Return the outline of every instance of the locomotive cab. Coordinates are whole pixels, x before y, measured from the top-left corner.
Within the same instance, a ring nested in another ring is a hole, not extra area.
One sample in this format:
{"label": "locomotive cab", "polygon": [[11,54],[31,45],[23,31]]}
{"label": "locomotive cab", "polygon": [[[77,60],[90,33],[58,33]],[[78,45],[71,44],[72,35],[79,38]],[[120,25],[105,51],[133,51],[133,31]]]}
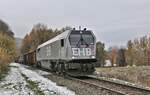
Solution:
{"label": "locomotive cab", "polygon": [[72,58],[72,60],[82,60],[86,61],[87,59],[89,62],[89,58],[91,61],[94,61],[96,57],[95,54],[96,54],[95,51],[96,53],[95,48],[95,39],[96,41],[94,34],[93,35],[92,31],[87,30],[83,29],[85,30],[72,30],[69,37],[69,41],[72,53],[71,52]]}
{"label": "locomotive cab", "polygon": [[[85,30],[72,30],[69,35],[68,39],[69,39],[70,52],[71,50],[70,56],[69,54],[71,60],[69,62],[69,69],[73,71],[74,70],[77,71],[79,71],[74,74],[75,75],[86,75],[91,74],[95,71],[94,67],[94,62],[96,62],[96,39],[92,31],[88,30],[83,29]],[[71,72],[73,73],[75,72]]]}

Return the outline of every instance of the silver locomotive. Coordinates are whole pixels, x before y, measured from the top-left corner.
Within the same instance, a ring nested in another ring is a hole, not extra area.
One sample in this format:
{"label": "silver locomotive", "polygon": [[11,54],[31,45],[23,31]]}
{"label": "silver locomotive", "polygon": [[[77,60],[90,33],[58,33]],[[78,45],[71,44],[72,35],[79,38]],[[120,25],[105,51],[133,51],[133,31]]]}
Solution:
{"label": "silver locomotive", "polygon": [[49,69],[49,70],[58,72],[59,73],[65,73],[77,76],[91,74],[95,71],[94,64],[95,61],[96,63],[96,39],[92,31],[84,29],[85,30],[79,30],[71,29],[73,30],[68,30],[64,32],[42,44],[37,47],[36,53],[37,65],[43,68]]}

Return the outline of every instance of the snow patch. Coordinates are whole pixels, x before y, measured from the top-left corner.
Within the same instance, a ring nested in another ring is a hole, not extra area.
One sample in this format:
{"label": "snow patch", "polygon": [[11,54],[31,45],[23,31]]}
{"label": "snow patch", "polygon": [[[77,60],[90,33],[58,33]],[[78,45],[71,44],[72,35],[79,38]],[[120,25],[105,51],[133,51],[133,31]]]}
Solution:
{"label": "snow patch", "polygon": [[26,85],[29,85],[30,84],[26,81],[28,80],[33,82],[36,83],[40,91],[46,95],[74,95],[76,94],[72,91],[71,91],[65,87],[55,85],[57,84],[48,79],[43,77],[42,75],[46,75],[50,74],[50,73],[40,70],[33,71],[28,69],[25,65],[20,64],[16,63],[11,63],[10,66],[10,70],[7,76],[1,81],[0,86],[0,95],[36,95],[35,92],[34,92]]}
{"label": "snow patch", "polygon": [[[0,84],[0,95],[30,95],[28,94],[33,95],[34,95],[34,91],[33,93],[30,89],[27,88],[29,87],[26,87],[27,83],[26,82],[19,71],[18,72],[18,68],[12,68],[14,67],[10,68],[10,72],[9,73],[3,81],[2,79],[2,82]],[[16,67],[16,64],[15,65]]]}
{"label": "snow patch", "polygon": [[[39,75],[38,73],[22,67],[19,68],[22,74],[27,75],[25,76],[29,78],[28,79],[38,84],[40,89],[42,90],[40,91],[43,91],[45,95],[53,94],[56,95],[75,95],[75,93],[69,90],[65,87],[57,86],[56,83],[53,82],[48,79],[43,77],[44,76]],[[55,93],[57,94],[54,94]]]}
{"label": "snow patch", "polygon": [[35,70],[35,73],[36,71],[39,75],[43,76],[44,75],[50,75],[51,73],[45,71],[39,70]]}
{"label": "snow patch", "polygon": [[11,67],[19,67],[21,65],[17,63],[12,63],[8,65]]}

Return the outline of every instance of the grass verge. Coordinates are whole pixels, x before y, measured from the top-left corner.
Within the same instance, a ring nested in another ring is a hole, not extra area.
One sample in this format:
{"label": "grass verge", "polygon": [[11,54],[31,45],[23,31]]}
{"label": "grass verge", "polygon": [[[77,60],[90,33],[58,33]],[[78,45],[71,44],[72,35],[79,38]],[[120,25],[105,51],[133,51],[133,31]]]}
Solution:
{"label": "grass verge", "polygon": [[9,70],[11,70],[7,67],[9,66],[6,66],[0,65],[0,81],[7,75]]}
{"label": "grass verge", "polygon": [[96,71],[99,72],[99,76],[111,78],[114,78],[127,81],[137,84],[145,86],[150,87],[150,66],[139,66],[135,67],[116,67],[100,68],[96,68]]}
{"label": "grass verge", "polygon": [[32,90],[35,94],[36,95],[46,95],[39,89],[41,88],[39,88],[37,83],[28,79],[29,78],[25,76],[27,75],[22,74],[22,75],[25,79],[28,84],[27,87]]}

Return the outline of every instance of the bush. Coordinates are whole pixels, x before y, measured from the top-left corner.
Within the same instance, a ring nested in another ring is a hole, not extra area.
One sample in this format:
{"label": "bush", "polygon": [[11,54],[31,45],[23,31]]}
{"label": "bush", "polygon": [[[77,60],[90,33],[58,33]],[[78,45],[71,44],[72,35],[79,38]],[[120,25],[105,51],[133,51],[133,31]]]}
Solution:
{"label": "bush", "polygon": [[7,71],[8,63],[10,63],[14,58],[16,54],[15,41],[14,39],[6,34],[5,34],[2,32],[0,32],[0,74],[1,74],[6,71]]}

